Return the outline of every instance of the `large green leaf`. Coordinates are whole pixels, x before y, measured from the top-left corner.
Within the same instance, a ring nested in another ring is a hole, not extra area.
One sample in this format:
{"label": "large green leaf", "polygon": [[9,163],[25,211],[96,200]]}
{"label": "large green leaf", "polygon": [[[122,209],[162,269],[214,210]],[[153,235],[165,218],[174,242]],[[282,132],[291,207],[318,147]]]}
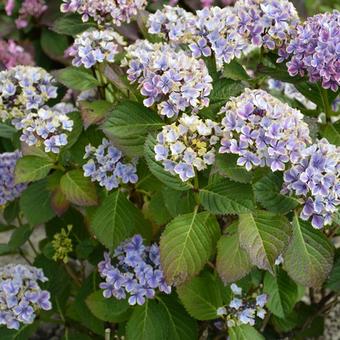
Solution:
{"label": "large green leaf", "polygon": [[238,214],[247,212],[251,211],[254,207],[253,193],[251,185],[233,182],[227,179],[223,179],[219,181],[210,185],[205,188],[200,190],[200,197],[202,205],[209,211],[215,214]]}
{"label": "large green leaf", "polygon": [[92,27],[96,27],[95,23],[91,21],[85,22],[83,22],[80,15],[76,14],[68,14],[57,19],[54,23],[52,29],[55,32],[64,35],[69,35],[73,36],[78,34]]}
{"label": "large green leaf", "polygon": [[47,179],[44,179],[37,182],[31,184],[22,194],[20,198],[20,208],[30,225],[34,226],[40,224],[44,223],[48,221],[55,216],[55,214],[51,206],[51,193],[47,189]]}
{"label": "large green leaf", "polygon": [[41,34],[41,38],[40,40],[41,46],[45,54],[49,56],[52,59],[57,59],[55,60],[62,59],[64,56],[64,51],[68,48],[69,44],[67,37],[63,35],[58,34],[46,28],[43,28]]}
{"label": "large green leaf", "polygon": [[235,59],[230,62],[231,63],[225,64],[224,63],[223,70],[223,76],[235,80],[247,80],[250,78],[249,76],[241,64]]}
{"label": "large green leaf", "polygon": [[334,247],[323,233],[313,228],[309,222],[303,221],[296,216],[295,215],[293,222],[293,236],[286,253],[284,257],[284,264],[286,270],[292,279],[304,286],[313,287],[320,287],[327,277],[332,269],[334,252]]}
{"label": "large green leaf", "polygon": [[298,297],[298,288],[296,284],[288,275],[284,270],[280,269],[276,272],[276,276],[271,275],[269,272],[265,272],[264,283],[264,291],[268,296],[268,301],[266,305],[272,313],[280,318],[284,318],[288,316],[293,309]]}
{"label": "large green leaf", "polygon": [[121,322],[127,320],[130,313],[129,309],[129,305],[126,299],[120,300],[113,298],[104,298],[102,291],[95,291],[86,298],[86,302],[87,306],[90,310],[94,316],[101,320],[109,322]]}
{"label": "large green leaf", "polygon": [[4,124],[0,123],[0,136],[1,138],[12,139],[15,134],[18,131],[15,128],[9,125]]}
{"label": "large green leaf", "polygon": [[96,205],[98,202],[96,188],[89,178],[84,177],[82,170],[71,170],[62,177],[60,181],[60,187],[67,200],[74,204],[81,206],[89,206]]}
{"label": "large green leaf", "polygon": [[113,104],[104,100],[96,100],[94,101],[80,101],[79,104],[81,116],[84,124],[85,129],[87,129],[90,125],[97,124],[103,121],[107,115],[112,109],[113,108]]}
{"label": "large green leaf", "polygon": [[335,122],[337,123],[329,123],[323,126],[322,127],[320,133],[322,136],[323,137],[327,138],[327,140],[331,143],[335,145],[340,146],[340,121]]}
{"label": "large green leaf", "polygon": [[143,217],[142,213],[119,191],[115,191],[105,198],[101,205],[96,210],[91,222],[91,229],[99,241],[109,249],[113,249],[121,243],[125,239],[137,232],[143,233],[147,233],[150,228],[147,222]]}
{"label": "large green leaf", "polygon": [[126,326],[126,334],[127,340],[164,340],[168,339],[167,331],[169,326],[167,317],[165,309],[156,301],[147,299],[144,305],[135,307],[133,312]]}
{"label": "large green leaf", "polygon": [[24,225],[14,230],[8,243],[8,246],[13,250],[18,250],[22,245],[26,243],[26,242],[30,237],[33,231],[32,227],[28,225]]}
{"label": "large green leaf", "polygon": [[108,116],[107,120],[103,126],[104,133],[121,149],[131,156],[143,155],[143,146],[148,133],[161,128],[164,123],[163,122],[157,113],[143,106],[141,103],[126,101],[115,108]]}
{"label": "large green leaf", "polygon": [[215,277],[209,273],[205,273],[202,275],[194,278],[190,281],[178,287],[177,292],[183,305],[190,315],[196,319],[201,320],[212,320],[218,318],[216,310],[224,305],[223,297],[224,295],[222,290],[225,289],[220,281]]}
{"label": "large green leaf", "polygon": [[275,213],[280,213],[284,214],[287,213],[295,208],[299,205],[299,201],[292,197],[285,196],[280,193],[282,186],[282,175],[275,173],[270,173],[255,183],[254,188],[255,197],[258,202],[266,209]]}
{"label": "large green leaf", "polygon": [[273,273],[274,262],[279,255],[287,248],[291,234],[291,227],[286,217],[265,211],[255,211],[257,212],[240,215],[239,222],[239,238],[241,246],[248,254],[251,262],[259,268],[267,270]]}
{"label": "large green leaf", "polygon": [[265,338],[253,327],[249,325],[245,324],[246,325],[242,325],[229,328],[229,334],[230,340],[264,340]]}
{"label": "large green leaf", "polygon": [[326,287],[334,291],[339,292],[340,292],[340,257],[339,255],[336,259],[336,260],[333,267],[328,279],[326,283]]}
{"label": "large green leaf", "polygon": [[17,161],[16,166],[15,173],[15,177],[16,183],[20,183],[36,181],[46,177],[53,166],[53,161],[47,157],[29,156],[24,156]]}
{"label": "large green leaf", "polygon": [[147,138],[145,143],[144,154],[147,163],[150,170],[153,175],[166,185],[176,190],[183,191],[191,189],[194,186],[189,182],[182,182],[178,176],[173,175],[169,172],[166,171],[161,163],[155,160],[155,156],[154,147],[156,144],[156,138],[150,134]]}
{"label": "large green leaf", "polygon": [[225,235],[221,237],[217,244],[217,248],[216,269],[218,273],[222,279],[224,283],[230,283],[235,282],[247,275],[250,271],[252,267],[247,253],[240,247],[238,234],[236,233],[232,235]]}
{"label": "large green leaf", "polygon": [[206,212],[198,213],[196,208],[195,212],[179,216],[172,220],[166,227],[161,237],[160,244],[161,263],[168,283],[181,284],[195,275],[198,274],[215,250],[215,246],[220,234],[219,226],[214,216]]}

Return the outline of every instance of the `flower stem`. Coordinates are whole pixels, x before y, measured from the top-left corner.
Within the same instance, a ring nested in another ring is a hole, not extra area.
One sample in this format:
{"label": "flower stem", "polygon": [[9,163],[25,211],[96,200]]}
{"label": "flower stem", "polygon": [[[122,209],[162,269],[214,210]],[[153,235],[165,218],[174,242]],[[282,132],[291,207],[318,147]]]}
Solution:
{"label": "flower stem", "polygon": [[332,114],[332,112],[330,104],[328,99],[328,95],[327,90],[326,90],[318,85],[321,96],[322,101],[324,109],[327,119],[329,119]]}

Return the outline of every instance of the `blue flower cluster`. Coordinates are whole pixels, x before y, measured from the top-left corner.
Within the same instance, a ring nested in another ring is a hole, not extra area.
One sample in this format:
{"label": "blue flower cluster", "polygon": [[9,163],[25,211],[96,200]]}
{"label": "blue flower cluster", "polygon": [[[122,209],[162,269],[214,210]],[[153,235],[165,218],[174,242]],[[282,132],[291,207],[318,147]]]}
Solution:
{"label": "blue flower cluster", "polygon": [[54,84],[53,77],[42,68],[30,66],[17,66],[8,70],[0,72],[0,120],[4,121],[8,119],[21,118],[31,111],[37,110],[44,105],[49,99],[57,97],[57,88]]}
{"label": "blue flower cluster", "polygon": [[185,114],[176,122],[170,125],[163,126],[163,130],[157,136],[157,143],[154,148],[156,161],[161,161],[166,171],[178,175],[183,182],[195,177],[195,169],[199,171],[206,169],[208,165],[214,164],[215,158],[215,145],[219,142],[220,129],[218,124],[208,119],[205,121],[194,115],[191,116]]}
{"label": "blue flower cluster", "polygon": [[233,298],[228,306],[224,306],[217,309],[217,315],[223,318],[223,322],[218,322],[214,325],[223,330],[225,326],[225,323],[228,328],[236,326],[239,326],[243,324],[255,325],[255,318],[258,317],[264,319],[267,311],[263,308],[267,302],[267,295],[263,294],[249,297],[242,297],[242,288],[238,287],[235,283],[230,286],[233,294]]}
{"label": "blue flower cluster", "polygon": [[22,134],[19,139],[30,146],[35,145],[39,145],[43,141],[45,152],[59,153],[61,147],[67,145],[68,141],[66,132],[69,132],[73,130],[73,120],[69,118],[68,113],[76,111],[76,110],[72,104],[60,103],[51,108],[45,106],[39,109],[35,112],[33,111],[29,113],[23,118],[13,120],[13,123],[17,130],[22,130]]}
{"label": "blue flower cluster", "polygon": [[48,280],[41,269],[25,265],[19,265],[10,264],[0,268],[0,325],[6,325],[7,328],[12,329],[19,329],[20,323],[25,324],[32,324],[36,316],[36,312],[40,310],[49,310],[53,307],[50,301],[50,292],[40,289],[38,281],[44,282]]}
{"label": "blue flower cluster", "polygon": [[297,196],[302,198],[304,206],[300,216],[303,220],[310,220],[314,228],[320,228],[332,222],[332,216],[338,209],[340,202],[340,147],[330,144],[325,138],[307,148],[302,150],[299,158],[293,162],[292,167],[284,173],[284,180],[283,193],[293,193]]}
{"label": "blue flower cluster", "polygon": [[81,15],[84,22],[87,22],[91,17],[99,24],[112,24],[119,26],[124,22],[129,23],[133,17],[137,15],[138,11],[145,8],[147,1],[145,0],[114,0],[116,1],[108,0],[63,0],[61,7],[61,12],[66,13],[77,13]]}
{"label": "blue flower cluster", "polygon": [[0,206],[4,205],[8,202],[12,201],[20,196],[21,192],[26,189],[27,185],[25,184],[15,184],[15,169],[17,160],[21,157],[21,153],[18,150],[14,152],[9,152],[0,154]]}
{"label": "blue flower cluster", "polygon": [[339,56],[340,36],[340,11],[335,11],[332,13],[319,14],[308,18],[305,23],[297,27],[296,35],[285,47],[280,50],[281,58],[277,61],[283,61],[284,59],[291,58],[287,63],[288,71],[291,76],[307,74],[311,82],[321,81],[324,88],[331,89],[336,92],[340,84],[340,60]]}
{"label": "blue flower cluster", "polygon": [[248,171],[255,167],[262,167],[266,166],[270,167],[272,171],[284,171],[288,162],[294,162],[298,157],[301,151],[310,141],[308,125],[303,120],[303,114],[299,111],[290,107],[269,94],[262,90],[254,90],[246,89],[245,92],[238,97],[233,98],[222,108],[221,113],[226,115],[222,121],[223,130],[222,128],[223,137],[221,141],[220,153],[230,153],[238,155],[237,165],[244,166]]}
{"label": "blue flower cluster", "polygon": [[156,103],[160,115],[168,117],[175,117],[189,107],[197,111],[209,105],[209,95],[212,89],[212,79],[203,60],[197,60],[190,56],[184,51],[180,50],[176,50],[169,45],[163,44],[152,44],[147,41],[143,40],[135,43],[127,48],[128,68],[128,78],[131,83],[138,82],[142,96],[148,97],[143,102],[145,106],[149,107]]}
{"label": "blue flower cluster", "polygon": [[104,260],[98,264],[99,273],[105,282],[100,283],[100,288],[103,289],[103,296],[106,298],[114,297],[118,299],[126,299],[129,295],[128,303],[131,305],[143,305],[147,299],[153,299],[157,289],[166,294],[171,294],[171,286],[167,285],[163,273],[160,263],[160,258],[159,247],[155,244],[146,247],[140,234],[133,237],[125,241],[119,246],[115,250],[113,258],[115,262],[112,266],[112,259],[108,253],[104,253]]}
{"label": "blue flower cluster", "polygon": [[138,179],[135,159],[130,163],[123,162],[123,155],[120,150],[113,146],[111,142],[104,138],[103,137],[102,144],[95,148],[90,144],[86,146],[84,159],[89,159],[87,163],[83,165],[84,175],[86,177],[90,177],[93,182],[98,181],[100,186],[104,187],[109,191],[117,187],[122,183],[136,183]]}
{"label": "blue flower cluster", "polygon": [[109,63],[114,63],[116,55],[120,52],[120,47],[126,44],[122,36],[120,35],[112,29],[104,29],[102,30],[90,30],[83,32],[76,36],[74,43],[67,51],[68,56],[73,57],[72,64],[77,67],[84,65],[85,68],[90,68],[98,63],[102,63],[105,61]]}

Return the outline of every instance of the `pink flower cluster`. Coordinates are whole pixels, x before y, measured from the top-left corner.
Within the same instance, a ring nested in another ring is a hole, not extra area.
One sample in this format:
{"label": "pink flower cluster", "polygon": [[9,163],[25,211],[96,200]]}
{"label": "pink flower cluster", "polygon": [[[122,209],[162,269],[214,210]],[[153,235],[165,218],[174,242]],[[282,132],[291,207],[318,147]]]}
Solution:
{"label": "pink flower cluster", "polygon": [[12,40],[0,40],[0,59],[1,61],[7,69],[14,67],[18,65],[34,65],[34,62],[32,57],[30,53],[29,53],[21,46]]}

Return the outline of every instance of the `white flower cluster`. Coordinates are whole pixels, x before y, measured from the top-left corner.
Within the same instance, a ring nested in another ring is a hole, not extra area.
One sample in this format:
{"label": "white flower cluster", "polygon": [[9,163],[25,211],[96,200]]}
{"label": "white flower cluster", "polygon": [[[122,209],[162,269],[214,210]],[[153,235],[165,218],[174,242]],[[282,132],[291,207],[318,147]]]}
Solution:
{"label": "white flower cluster", "polygon": [[185,114],[176,122],[170,125],[164,126],[162,131],[158,134],[157,139],[158,143],[154,148],[156,161],[161,161],[166,171],[179,175],[182,181],[186,181],[195,176],[195,169],[199,171],[206,169],[208,165],[214,164],[215,158],[215,150],[214,146],[219,141],[220,129],[218,124],[208,119],[205,121],[194,115],[191,116]]}
{"label": "white flower cluster", "polygon": [[102,63],[105,61],[109,63],[113,63],[117,54],[120,52],[121,47],[126,44],[122,36],[113,30],[108,28],[109,29],[97,30],[88,30],[76,36],[74,43],[68,50],[68,55],[73,56],[72,64],[77,67],[83,66],[86,68],[90,68],[98,63]]}

